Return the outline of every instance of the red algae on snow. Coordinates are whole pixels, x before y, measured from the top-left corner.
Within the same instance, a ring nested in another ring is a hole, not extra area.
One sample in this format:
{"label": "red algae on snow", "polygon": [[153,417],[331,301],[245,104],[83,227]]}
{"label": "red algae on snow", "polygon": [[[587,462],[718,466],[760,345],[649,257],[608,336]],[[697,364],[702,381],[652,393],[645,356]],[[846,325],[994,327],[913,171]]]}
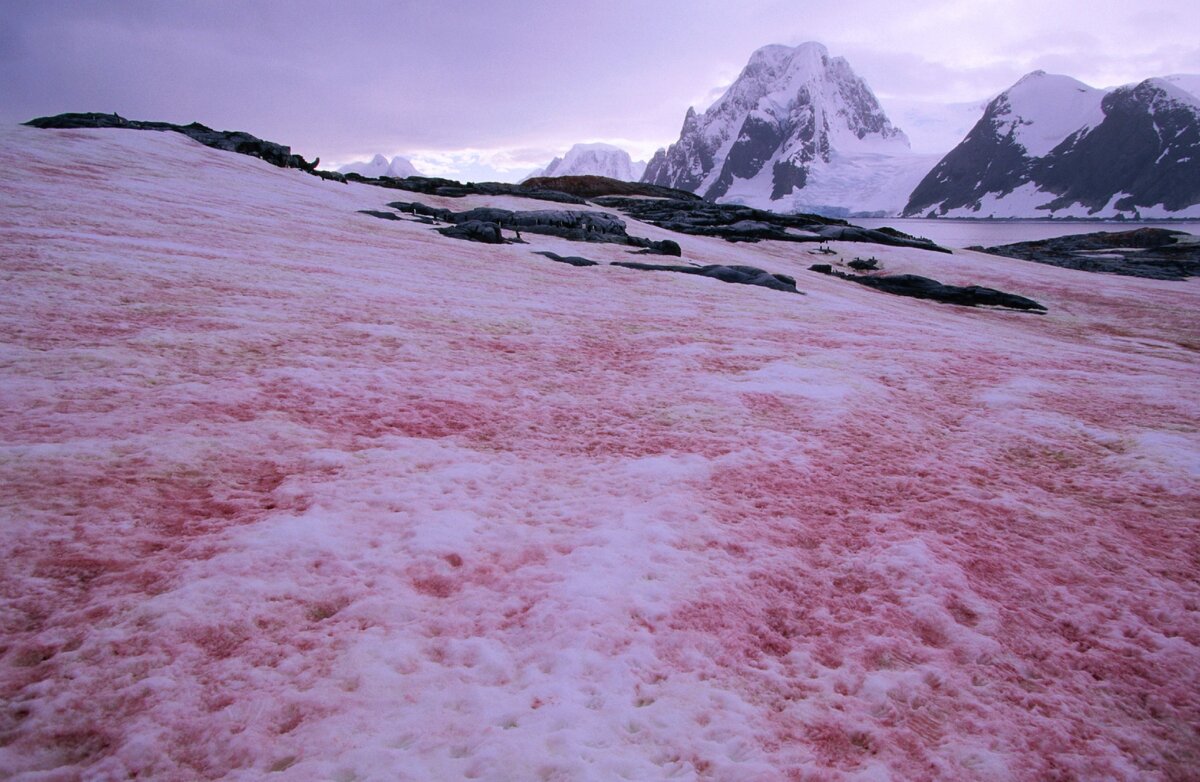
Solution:
{"label": "red algae on snow", "polygon": [[[419,224],[358,216],[387,199],[375,188],[333,183],[201,147],[176,134],[2,129],[3,195],[3,349],[0,777],[19,779],[206,779],[1187,780],[1200,768],[1200,590],[1197,284],[1106,277],[965,253],[886,249],[889,269],[1018,291],[1050,307],[1040,317],[891,298],[811,274],[796,247],[686,237],[684,256],[699,263],[746,263],[799,277],[805,298],[695,278],[542,263],[529,249],[571,252],[564,240],[533,236],[534,246],[477,247],[438,236]],[[620,261],[623,249],[598,245],[589,254]],[[670,234],[640,224],[632,232],[659,240]]]}

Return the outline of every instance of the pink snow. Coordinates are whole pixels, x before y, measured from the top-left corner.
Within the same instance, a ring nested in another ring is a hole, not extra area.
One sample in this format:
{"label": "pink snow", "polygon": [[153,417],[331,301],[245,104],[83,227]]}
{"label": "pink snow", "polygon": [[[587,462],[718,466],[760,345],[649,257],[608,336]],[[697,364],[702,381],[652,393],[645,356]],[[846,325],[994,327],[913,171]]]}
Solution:
{"label": "pink snow", "polygon": [[[0,128],[2,301],[0,661],[0,777],[16,779],[653,780],[1186,780],[1200,767],[1200,548],[1199,281],[1164,282],[1089,274],[979,255],[870,248],[888,270],[1001,288],[1045,303],[1048,315],[975,310],[893,297],[804,270],[819,258],[792,244],[733,245],[630,223],[630,234],[679,240],[689,262],[750,264],[797,277],[805,297],[689,276],[552,264],[531,249],[618,261],[626,249],[536,237],[530,246],[483,247],[357,213],[394,199],[389,190],[330,182],[200,146],[175,133],[47,130]],[[538,207],[520,199],[425,200],[444,206]],[[833,244],[847,258],[863,246]]]}

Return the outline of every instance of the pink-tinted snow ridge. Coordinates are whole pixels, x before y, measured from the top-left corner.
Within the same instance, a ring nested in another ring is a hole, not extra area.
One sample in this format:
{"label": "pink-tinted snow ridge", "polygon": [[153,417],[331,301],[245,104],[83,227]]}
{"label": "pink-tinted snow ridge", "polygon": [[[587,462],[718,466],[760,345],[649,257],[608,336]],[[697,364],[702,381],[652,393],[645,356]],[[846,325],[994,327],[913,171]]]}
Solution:
{"label": "pink-tinted snow ridge", "polygon": [[[879,248],[885,268],[1029,294],[1051,308],[1047,316],[972,310],[891,297],[803,271],[813,258],[792,245],[735,245],[687,236],[685,256],[700,263],[746,263],[799,277],[804,299],[700,278],[549,264],[521,246],[479,247],[355,213],[386,200],[376,188],[332,183],[204,148],[172,133],[0,130],[3,374],[0,776],[21,779],[645,780],[1191,779],[1200,765],[1200,598],[1197,284],[1106,277],[983,256]],[[533,248],[578,253],[570,243],[538,236]],[[588,246],[599,261],[626,258],[620,247]],[[639,224],[637,235],[671,236]]]}

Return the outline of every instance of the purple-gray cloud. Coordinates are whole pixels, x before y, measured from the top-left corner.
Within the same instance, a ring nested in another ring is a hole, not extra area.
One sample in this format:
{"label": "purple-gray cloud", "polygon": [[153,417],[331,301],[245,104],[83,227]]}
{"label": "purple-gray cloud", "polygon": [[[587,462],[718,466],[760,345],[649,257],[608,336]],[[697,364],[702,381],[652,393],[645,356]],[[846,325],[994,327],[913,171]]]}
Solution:
{"label": "purple-gray cloud", "polygon": [[[715,87],[731,81],[755,47],[818,40],[849,61],[889,106],[976,101],[998,92],[1038,66],[1102,87],[1167,73],[1200,72],[1200,14],[1189,1],[1162,0],[1152,8],[1100,3],[1040,1],[903,4],[880,0],[839,4],[774,0],[633,2],[626,0],[558,2],[305,2],[16,2],[6,2],[0,34],[0,122],[66,111],[116,111],[127,116],[238,128],[290,144],[303,154],[340,162],[378,152],[406,154],[452,174],[459,160],[473,172],[515,178],[578,141],[601,140],[622,144],[638,158],[675,139],[687,105],[712,101]],[[946,143],[944,138],[922,140],[923,128],[909,128],[916,146]]]}

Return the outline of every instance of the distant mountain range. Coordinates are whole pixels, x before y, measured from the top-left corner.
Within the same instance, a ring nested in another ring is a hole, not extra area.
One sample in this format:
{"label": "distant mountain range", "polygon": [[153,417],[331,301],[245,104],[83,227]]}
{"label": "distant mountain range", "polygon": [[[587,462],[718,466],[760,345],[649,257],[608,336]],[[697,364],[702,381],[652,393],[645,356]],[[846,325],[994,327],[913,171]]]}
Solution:
{"label": "distant mountain range", "polygon": [[376,154],[372,160],[368,161],[353,162],[337,169],[338,173],[355,173],[362,176],[374,178],[382,176],[387,176],[401,178],[411,176],[423,176],[406,157],[396,156],[389,160],[381,154]]}
{"label": "distant mountain range", "polygon": [[[983,115],[960,143],[945,155],[914,154],[903,131],[893,125],[870,89],[842,57],[831,57],[823,45],[811,42],[795,47],[773,45],[758,49],[730,88],[703,114],[688,108],[678,142],[654,154],[642,179],[647,183],[688,190],[718,202],[741,203],[782,212],[808,211],[831,215],[882,215],[980,217],[1198,217],[1200,211],[1200,76],[1175,75],[1108,90],[1098,90],[1066,76],[1034,72],[983,106]],[[968,103],[944,114],[956,118],[971,109]]]}
{"label": "distant mountain range", "polygon": [[592,175],[625,181],[636,182],[640,180],[646,167],[645,161],[633,161],[627,152],[617,147],[602,143],[589,143],[587,144],[576,144],[562,157],[555,157],[548,165],[529,174],[525,179],[544,177],[579,176]]}
{"label": "distant mountain range", "polygon": [[1072,78],[1038,71],[1028,75],[990,102],[972,131],[930,171],[913,192],[902,214],[909,216],[994,217],[1200,217],[1200,99],[1184,88],[1200,84],[1200,77],[1179,76],[1147,80],[1107,91],[1094,88]]}

